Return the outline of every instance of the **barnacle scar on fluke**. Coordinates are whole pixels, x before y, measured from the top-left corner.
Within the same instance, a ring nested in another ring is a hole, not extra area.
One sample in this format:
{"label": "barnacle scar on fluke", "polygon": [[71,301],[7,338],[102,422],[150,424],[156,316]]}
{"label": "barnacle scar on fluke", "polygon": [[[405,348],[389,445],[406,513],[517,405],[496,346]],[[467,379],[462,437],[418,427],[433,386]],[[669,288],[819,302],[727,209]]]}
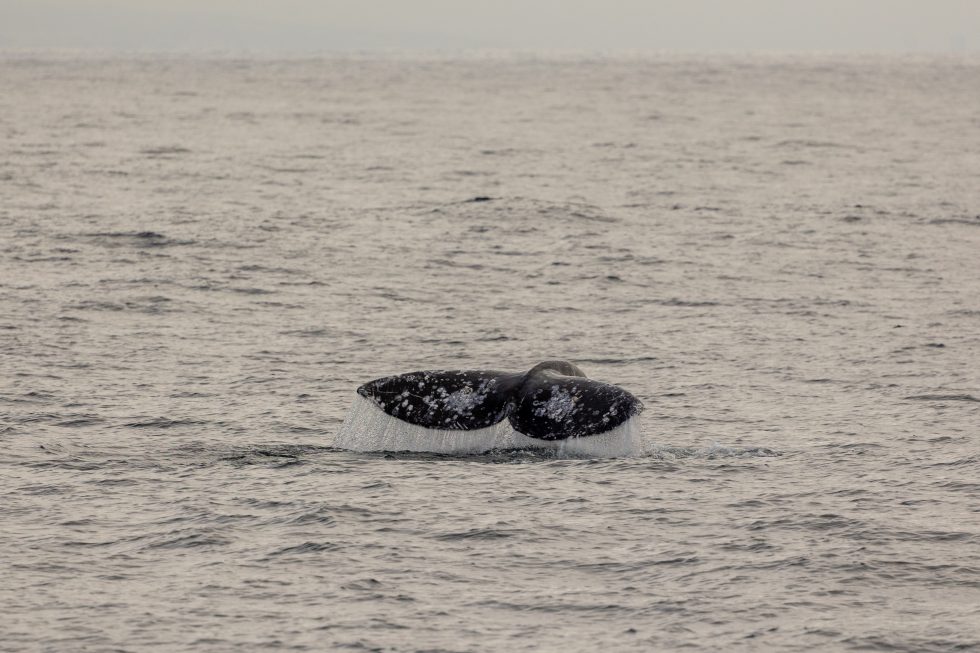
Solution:
{"label": "barnacle scar on fluke", "polygon": [[352,406],[335,441],[335,446],[356,451],[421,451],[443,453],[475,453],[508,448],[546,448],[573,455],[616,457],[641,453],[642,446],[637,417],[644,405],[629,392],[616,386],[589,379],[576,365],[565,361],[545,361],[523,374],[494,371],[421,371],[377,379],[359,387]]}

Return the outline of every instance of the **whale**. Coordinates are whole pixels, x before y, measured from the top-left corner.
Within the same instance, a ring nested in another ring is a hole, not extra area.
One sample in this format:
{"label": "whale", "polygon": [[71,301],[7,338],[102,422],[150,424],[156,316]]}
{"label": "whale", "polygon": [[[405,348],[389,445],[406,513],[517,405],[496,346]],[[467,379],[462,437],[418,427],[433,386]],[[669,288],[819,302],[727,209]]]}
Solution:
{"label": "whale", "polygon": [[480,453],[495,449],[520,448],[549,449],[573,455],[602,456],[627,456],[638,452],[642,445],[637,417],[644,409],[643,403],[624,388],[588,378],[580,368],[566,360],[543,361],[524,373],[492,370],[440,370],[420,371],[378,378],[357,388],[353,404],[335,440],[335,447],[357,451],[427,451],[437,453]]}

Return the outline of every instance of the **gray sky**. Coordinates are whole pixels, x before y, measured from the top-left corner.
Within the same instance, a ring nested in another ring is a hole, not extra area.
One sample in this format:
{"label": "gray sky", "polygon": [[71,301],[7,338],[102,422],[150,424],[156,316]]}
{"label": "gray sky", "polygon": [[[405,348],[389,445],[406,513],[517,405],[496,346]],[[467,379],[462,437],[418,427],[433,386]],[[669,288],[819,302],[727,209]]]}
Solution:
{"label": "gray sky", "polygon": [[0,0],[0,48],[91,48],[96,49],[306,51],[397,49],[507,49],[759,51],[782,50],[980,52],[980,0],[227,0]]}

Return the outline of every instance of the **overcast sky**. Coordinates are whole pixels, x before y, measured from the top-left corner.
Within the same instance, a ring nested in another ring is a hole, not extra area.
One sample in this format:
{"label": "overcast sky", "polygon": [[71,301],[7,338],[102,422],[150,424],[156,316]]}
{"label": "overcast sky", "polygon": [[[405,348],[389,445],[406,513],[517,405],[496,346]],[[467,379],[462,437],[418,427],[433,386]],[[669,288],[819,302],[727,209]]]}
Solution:
{"label": "overcast sky", "polygon": [[745,51],[796,50],[923,52],[980,52],[980,0],[0,0],[0,49],[68,48],[166,50],[238,50],[290,52],[391,49],[455,50],[460,49],[500,49]]}

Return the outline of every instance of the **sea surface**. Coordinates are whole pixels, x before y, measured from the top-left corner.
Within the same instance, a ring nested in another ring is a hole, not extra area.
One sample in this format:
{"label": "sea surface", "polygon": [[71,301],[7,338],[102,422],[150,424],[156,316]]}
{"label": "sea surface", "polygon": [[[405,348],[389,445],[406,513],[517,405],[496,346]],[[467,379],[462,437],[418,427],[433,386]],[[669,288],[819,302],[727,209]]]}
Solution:
{"label": "sea surface", "polygon": [[[293,57],[7,54],[0,62],[0,651],[562,651],[980,651],[980,58],[966,57],[475,54]],[[418,369],[525,369],[561,357],[641,398],[645,455],[620,459],[578,459],[514,449],[471,456],[348,452],[331,446],[359,383]]]}

